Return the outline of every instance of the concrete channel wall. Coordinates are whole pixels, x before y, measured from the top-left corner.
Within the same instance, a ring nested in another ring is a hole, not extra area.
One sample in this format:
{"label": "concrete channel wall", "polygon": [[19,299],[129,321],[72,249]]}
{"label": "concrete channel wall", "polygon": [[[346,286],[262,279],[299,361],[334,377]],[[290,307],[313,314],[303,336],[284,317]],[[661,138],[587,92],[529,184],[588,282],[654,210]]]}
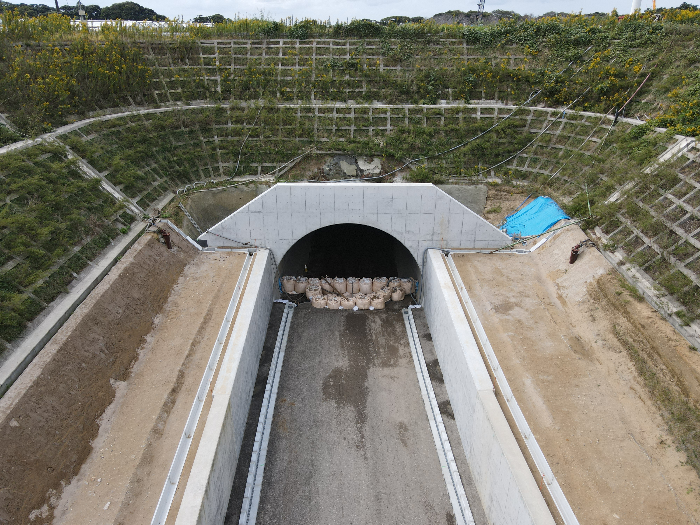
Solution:
{"label": "concrete channel wall", "polygon": [[489,522],[501,525],[554,525],[554,520],[521,451],[496,398],[493,385],[450,277],[441,252],[429,249],[423,277],[424,283],[423,304],[464,450]]}
{"label": "concrete channel wall", "polygon": [[177,525],[210,525],[223,523],[233,481],[242,440],[273,299],[273,288],[274,280],[272,260],[269,250],[259,250],[256,254],[238,313],[213,391],[213,399],[176,521]]}

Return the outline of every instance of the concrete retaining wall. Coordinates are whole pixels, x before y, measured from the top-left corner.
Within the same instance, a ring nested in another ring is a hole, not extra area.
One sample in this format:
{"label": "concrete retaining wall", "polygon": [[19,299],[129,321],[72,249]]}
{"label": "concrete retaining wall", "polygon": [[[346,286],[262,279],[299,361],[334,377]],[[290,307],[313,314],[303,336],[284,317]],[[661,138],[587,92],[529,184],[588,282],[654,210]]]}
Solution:
{"label": "concrete retaining wall", "polygon": [[419,265],[426,248],[500,248],[512,242],[510,237],[462,204],[432,184],[407,183],[375,184],[344,182],[331,184],[317,183],[279,183],[211,228],[197,239],[207,241],[209,247],[238,246],[242,243],[268,247],[280,262],[287,251],[298,241],[311,232],[327,226],[342,224],[361,224],[379,229],[393,236],[409,250]]}
{"label": "concrete retaining wall", "polygon": [[450,277],[441,252],[429,249],[424,274],[424,308],[450,399],[463,447],[488,519],[492,523],[503,525],[554,525],[554,520],[520,449],[496,398],[493,385]]}
{"label": "concrete retaining wall", "polygon": [[213,399],[176,521],[177,525],[219,524],[223,522],[230,495],[254,385],[272,304],[274,277],[271,257],[269,250],[259,250],[256,255],[247,285],[213,391]]}

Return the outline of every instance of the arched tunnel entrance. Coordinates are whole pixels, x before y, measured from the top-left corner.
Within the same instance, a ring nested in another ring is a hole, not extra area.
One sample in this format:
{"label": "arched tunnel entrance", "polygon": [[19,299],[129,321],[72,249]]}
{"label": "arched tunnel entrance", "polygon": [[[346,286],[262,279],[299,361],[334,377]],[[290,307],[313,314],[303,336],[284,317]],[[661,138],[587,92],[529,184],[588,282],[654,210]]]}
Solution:
{"label": "arched tunnel entrance", "polygon": [[323,227],[308,234],[295,243],[284,255],[279,265],[280,275],[307,276],[307,277],[340,276],[370,277],[385,276],[412,277],[419,280],[419,267],[412,254],[401,242],[391,235],[377,228],[359,224],[347,223]]}

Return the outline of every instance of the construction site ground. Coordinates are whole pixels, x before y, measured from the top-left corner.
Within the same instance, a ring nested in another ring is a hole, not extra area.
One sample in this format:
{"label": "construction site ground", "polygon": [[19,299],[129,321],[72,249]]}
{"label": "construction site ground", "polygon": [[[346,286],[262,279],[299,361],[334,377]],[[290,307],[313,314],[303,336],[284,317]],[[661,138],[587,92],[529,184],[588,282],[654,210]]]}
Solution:
{"label": "construction site ground", "polygon": [[621,285],[621,278],[595,248],[585,248],[574,265],[568,264],[571,247],[587,237],[576,225],[559,232],[532,254],[474,254],[454,255],[456,265],[516,399],[581,524],[697,524],[700,519],[700,481],[663,420],[658,398],[635,368],[635,359],[643,359],[655,380],[683,393],[695,407],[700,399],[700,355],[649,304],[636,298],[632,288]]}
{"label": "construction site ground", "polygon": [[[380,524],[433,523],[453,524],[455,520],[420,390],[401,310],[404,303],[388,303],[388,308],[380,311],[318,310],[305,303],[295,308],[284,358],[266,461],[257,524],[304,524],[349,523]],[[238,523],[253,432],[257,424],[255,393],[229,508],[226,524]],[[426,354],[436,391],[453,447],[461,447],[454,423],[449,417],[451,410],[443,385],[436,385],[442,378],[431,345]],[[454,451],[478,525],[486,524],[463,452]],[[430,345],[430,335],[423,316],[418,324],[421,339]],[[273,346],[277,327],[271,322],[266,345]],[[264,354],[261,364],[264,376],[270,365]],[[255,390],[261,395],[265,385],[260,381]],[[272,319],[280,317],[273,309]]]}
{"label": "construction site ground", "polygon": [[62,524],[149,523],[154,511],[208,359],[244,261],[245,253],[202,253],[173,233],[174,250],[168,250],[154,234],[144,235],[79,308],[0,403],[0,432],[2,436],[0,499],[0,523]]}

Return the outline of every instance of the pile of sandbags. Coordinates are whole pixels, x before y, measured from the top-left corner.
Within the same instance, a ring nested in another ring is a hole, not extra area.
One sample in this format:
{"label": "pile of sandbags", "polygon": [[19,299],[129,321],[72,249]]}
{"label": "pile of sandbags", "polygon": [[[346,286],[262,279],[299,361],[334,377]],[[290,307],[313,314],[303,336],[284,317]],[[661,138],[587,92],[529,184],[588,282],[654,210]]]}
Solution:
{"label": "pile of sandbags", "polygon": [[415,293],[416,282],[413,278],[383,277],[370,278],[340,277],[313,278],[286,276],[281,278],[281,288],[284,293],[291,294],[305,294],[314,307],[334,309],[384,309],[388,301],[401,301],[408,295]]}

